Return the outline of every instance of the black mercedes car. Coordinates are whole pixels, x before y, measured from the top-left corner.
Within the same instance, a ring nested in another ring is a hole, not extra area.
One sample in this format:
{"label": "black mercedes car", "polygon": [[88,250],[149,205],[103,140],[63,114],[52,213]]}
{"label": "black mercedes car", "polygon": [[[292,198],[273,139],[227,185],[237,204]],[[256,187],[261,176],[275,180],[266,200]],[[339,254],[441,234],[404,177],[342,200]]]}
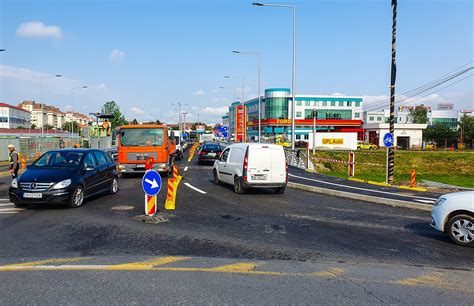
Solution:
{"label": "black mercedes car", "polygon": [[27,167],[26,171],[17,179],[12,180],[9,190],[10,201],[17,206],[23,206],[33,204],[58,203],[66,203],[68,207],[73,208],[80,207],[83,203],[85,198],[106,191],[115,195],[118,191],[118,174],[115,163],[105,152],[99,150],[89,149],[63,149],[59,150],[50,151],[44,154],[31,165]]}

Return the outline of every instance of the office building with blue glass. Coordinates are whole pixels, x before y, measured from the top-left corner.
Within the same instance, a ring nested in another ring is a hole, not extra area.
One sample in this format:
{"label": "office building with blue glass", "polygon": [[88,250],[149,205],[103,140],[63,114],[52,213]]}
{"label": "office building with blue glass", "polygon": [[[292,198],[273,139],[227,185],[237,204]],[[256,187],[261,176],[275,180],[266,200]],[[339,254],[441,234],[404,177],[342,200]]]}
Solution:
{"label": "office building with blue glass", "polygon": [[[362,121],[362,97],[350,96],[328,95],[296,95],[295,117],[295,136],[296,140],[309,140],[309,135],[313,130],[313,113],[317,110],[316,125],[317,132],[357,132],[361,140],[363,136]],[[292,100],[290,88],[270,88],[265,90],[265,94],[261,99],[261,117],[262,136],[269,136],[284,135],[286,139],[291,139],[291,105]],[[258,98],[243,102],[246,109],[247,119],[247,140],[256,139],[258,136]],[[235,108],[242,102],[233,102],[225,119],[229,124],[230,135],[235,134]]]}

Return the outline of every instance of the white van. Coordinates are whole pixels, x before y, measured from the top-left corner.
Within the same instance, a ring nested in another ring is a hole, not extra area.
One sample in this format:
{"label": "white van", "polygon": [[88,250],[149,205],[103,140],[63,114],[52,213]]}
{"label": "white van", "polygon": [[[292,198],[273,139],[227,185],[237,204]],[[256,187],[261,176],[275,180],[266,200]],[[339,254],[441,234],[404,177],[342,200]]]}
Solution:
{"label": "white van", "polygon": [[247,188],[273,188],[278,194],[283,194],[287,185],[288,177],[287,173],[288,171],[283,147],[275,144],[245,143],[237,143],[229,146],[222,152],[220,158],[214,162],[213,173],[215,184],[224,183],[234,185],[234,191],[237,193],[244,193]]}

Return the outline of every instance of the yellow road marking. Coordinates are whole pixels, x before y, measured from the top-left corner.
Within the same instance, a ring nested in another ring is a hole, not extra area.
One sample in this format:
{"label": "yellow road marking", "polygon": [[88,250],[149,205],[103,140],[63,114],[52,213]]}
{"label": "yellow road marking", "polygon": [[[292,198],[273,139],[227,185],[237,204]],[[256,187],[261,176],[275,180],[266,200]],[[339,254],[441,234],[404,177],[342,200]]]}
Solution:
{"label": "yellow road marking", "polygon": [[87,260],[92,258],[84,257],[79,257],[77,258],[56,258],[37,261],[21,263],[10,264],[8,265],[0,266],[0,270],[1,270],[18,267],[22,268],[38,266],[49,264],[56,264],[69,262],[73,262]]}
{"label": "yellow road marking", "polygon": [[406,286],[408,286],[431,285],[436,287],[441,285],[443,281],[442,280],[443,273],[436,272],[435,273],[427,274],[421,276],[410,278],[394,281],[392,283]]}
{"label": "yellow road marking", "polygon": [[179,261],[188,260],[192,257],[185,257],[172,256],[168,257],[163,257],[155,258],[148,260],[144,261],[127,263],[115,265],[107,265],[104,270],[147,270],[152,269],[157,266],[161,266],[167,264]]}
{"label": "yellow road marking", "polygon": [[347,272],[347,270],[339,268],[333,268],[333,269],[311,273],[312,276],[328,278],[333,278],[337,277],[346,272]]}
{"label": "yellow road marking", "polygon": [[216,268],[214,268],[209,269],[213,271],[232,272],[248,272],[255,271],[255,269],[261,264],[253,263],[236,263],[238,264],[233,264],[215,267]]}
{"label": "yellow road marking", "polygon": [[[440,289],[445,289],[457,291],[470,292],[474,292],[474,288],[470,282],[464,283],[464,281],[451,279],[452,280],[448,280],[443,273],[439,272],[433,272],[433,273],[421,275],[421,276],[394,281],[390,282],[393,284],[401,285],[410,287],[419,286],[435,288]],[[462,279],[464,280],[461,275],[457,275]]]}

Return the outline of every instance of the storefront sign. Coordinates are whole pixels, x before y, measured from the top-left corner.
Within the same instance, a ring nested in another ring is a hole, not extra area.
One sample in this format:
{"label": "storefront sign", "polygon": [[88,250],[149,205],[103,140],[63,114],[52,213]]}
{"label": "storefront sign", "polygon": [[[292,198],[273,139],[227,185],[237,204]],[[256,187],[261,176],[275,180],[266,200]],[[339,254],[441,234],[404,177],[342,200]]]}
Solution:
{"label": "storefront sign", "polygon": [[325,145],[343,145],[344,143],[344,139],[342,138],[323,138],[322,140],[322,144]]}
{"label": "storefront sign", "polygon": [[236,116],[235,123],[236,133],[235,137],[236,142],[244,142],[246,139],[246,107],[241,105],[237,105],[239,106],[236,106]]}

